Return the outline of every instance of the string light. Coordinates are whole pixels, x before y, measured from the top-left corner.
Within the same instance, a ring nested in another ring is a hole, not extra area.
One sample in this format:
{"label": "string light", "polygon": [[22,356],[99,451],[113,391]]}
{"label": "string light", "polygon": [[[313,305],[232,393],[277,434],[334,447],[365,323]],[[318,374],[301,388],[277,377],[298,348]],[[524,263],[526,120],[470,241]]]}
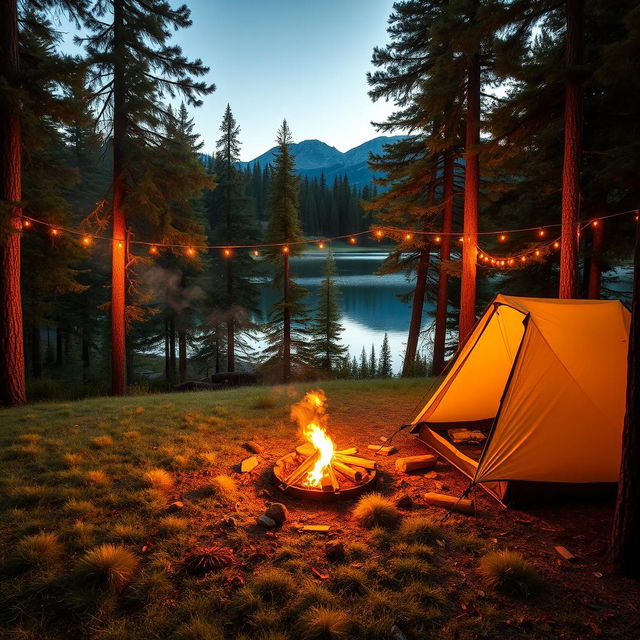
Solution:
{"label": "string light", "polygon": [[501,242],[505,242],[507,240],[507,236],[503,233],[499,235],[499,241]]}
{"label": "string light", "polygon": [[536,249],[535,251],[535,255],[538,256],[540,256],[541,253],[539,249]]}
{"label": "string light", "polygon": [[186,252],[187,256],[192,257],[194,257],[196,253],[195,249],[192,247],[188,247],[186,250]]}
{"label": "string light", "polygon": [[435,243],[440,243],[441,241],[441,237],[436,235],[434,239]]}
{"label": "string light", "polygon": [[462,237],[461,237],[457,240],[461,243],[463,243],[464,242],[464,238]]}
{"label": "string light", "polygon": [[92,240],[91,239],[89,236],[84,236],[82,239],[82,243],[86,246],[92,245],[91,244]]}
{"label": "string light", "polygon": [[323,243],[321,240],[318,244],[318,248],[320,249],[324,249],[325,247],[324,241]]}
{"label": "string light", "polygon": [[223,253],[224,257],[228,258],[231,257],[232,253],[232,252],[229,248],[225,248],[223,251]]}
{"label": "string light", "polygon": [[537,237],[544,238],[546,235],[546,230],[542,228],[540,230],[539,228],[537,235],[539,236]]}
{"label": "string light", "polygon": [[289,252],[289,247],[285,245],[285,246],[282,247],[282,252],[286,254],[290,253]]}
{"label": "string light", "polygon": [[526,256],[521,256],[520,260],[522,261],[520,262],[526,262],[527,260]]}
{"label": "string light", "polygon": [[356,238],[352,236],[349,238],[349,242],[352,244],[356,244]]}
{"label": "string light", "polygon": [[599,220],[593,220],[592,222],[592,226],[595,227],[599,226]]}
{"label": "string light", "polygon": [[404,237],[405,240],[408,241],[412,240],[413,236],[413,234],[411,233],[406,233]]}
{"label": "string light", "polygon": [[31,221],[28,219],[23,219],[23,227],[27,228],[31,226]]}
{"label": "string light", "polygon": [[378,239],[382,238],[384,234],[382,230],[379,229],[375,231],[375,235]]}
{"label": "string light", "polygon": [[56,228],[52,228],[51,231],[51,235],[56,236],[58,236],[60,233],[58,229]]}
{"label": "string light", "polygon": [[254,249],[253,252],[252,252],[255,257],[258,257],[260,254],[258,250],[256,249]]}
{"label": "string light", "polygon": [[553,244],[553,246],[556,250],[557,249],[561,246],[560,245],[559,241],[555,241]]}
{"label": "string light", "polygon": [[153,255],[159,254],[158,253],[158,248],[154,245],[152,245],[149,249],[149,253]]}

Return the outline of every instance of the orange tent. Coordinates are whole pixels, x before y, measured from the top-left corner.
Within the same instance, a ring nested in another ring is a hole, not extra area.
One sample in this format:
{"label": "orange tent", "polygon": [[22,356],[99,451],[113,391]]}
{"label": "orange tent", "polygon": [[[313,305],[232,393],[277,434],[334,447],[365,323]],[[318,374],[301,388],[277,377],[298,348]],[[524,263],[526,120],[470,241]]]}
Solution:
{"label": "orange tent", "polygon": [[[510,482],[571,483],[600,483],[617,482],[620,462],[621,440],[625,406],[626,364],[630,313],[619,301],[539,299],[498,295],[478,322],[471,336],[453,360],[441,385],[413,421],[413,432],[430,447],[500,500],[507,500]],[[485,429],[486,441],[479,459],[463,453],[446,434],[455,426]]]}

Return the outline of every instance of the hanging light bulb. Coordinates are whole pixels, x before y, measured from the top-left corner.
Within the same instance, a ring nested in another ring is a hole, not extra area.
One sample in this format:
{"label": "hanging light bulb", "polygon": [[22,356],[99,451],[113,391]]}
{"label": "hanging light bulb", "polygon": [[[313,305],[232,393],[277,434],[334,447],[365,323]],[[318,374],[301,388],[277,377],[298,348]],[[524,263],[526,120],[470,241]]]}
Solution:
{"label": "hanging light bulb", "polygon": [[464,242],[464,238],[462,237],[461,237],[457,240],[461,243],[463,243]]}
{"label": "hanging light bulb", "polygon": [[599,220],[593,220],[592,222],[592,226],[595,227],[599,226]]}
{"label": "hanging light bulb", "polygon": [[483,260],[484,258],[484,254],[480,253],[479,256],[479,260]]}
{"label": "hanging light bulb", "polygon": [[441,241],[441,237],[436,235],[434,239],[435,243],[440,243]]}
{"label": "hanging light bulb", "polygon": [[254,249],[253,252],[252,252],[255,257],[258,257],[260,254],[258,250],[256,249]]}
{"label": "hanging light bulb", "polygon": [[23,227],[26,228],[30,227],[31,225],[31,221],[28,219],[23,219]]}
{"label": "hanging light bulb", "polygon": [[557,249],[561,246],[560,245],[559,241],[555,241],[553,244],[553,246],[556,250]]}
{"label": "hanging light bulb", "polygon": [[546,236],[546,230],[542,228],[540,229],[539,229],[537,233],[538,237],[543,238]]}
{"label": "hanging light bulb", "polygon": [[411,233],[406,233],[404,237],[405,240],[408,241],[412,240],[413,236],[413,234]]}
{"label": "hanging light bulb", "polygon": [[349,242],[352,244],[356,244],[356,238],[352,236],[349,238]]}
{"label": "hanging light bulb", "polygon": [[521,256],[520,261],[522,262],[526,262],[527,260],[526,256]]}
{"label": "hanging light bulb", "polygon": [[324,249],[325,247],[324,241],[323,243],[321,240],[318,244],[318,248],[320,249]]}
{"label": "hanging light bulb", "polygon": [[514,263],[514,259],[512,258],[513,259],[509,259],[508,263],[511,267]]}
{"label": "hanging light bulb", "polygon": [[156,246],[152,245],[151,247],[150,245],[149,252],[150,254],[154,255],[158,254],[158,249]]}
{"label": "hanging light bulb", "polygon": [[60,235],[60,231],[56,228],[51,228],[51,230],[50,232],[52,236],[56,236]]}
{"label": "hanging light bulb", "polygon": [[90,245],[92,240],[91,237],[87,236],[82,237],[82,241],[83,245],[88,246]]}
{"label": "hanging light bulb", "polygon": [[195,249],[192,247],[188,247],[186,250],[186,252],[187,256],[192,257],[194,257],[196,253]]}
{"label": "hanging light bulb", "polygon": [[507,236],[503,233],[501,234],[500,234],[498,239],[499,239],[500,242],[505,242],[507,240]]}
{"label": "hanging light bulb", "polygon": [[535,254],[537,257],[540,256],[540,252],[541,254],[540,250],[536,249],[535,252]]}
{"label": "hanging light bulb", "polygon": [[224,257],[228,258],[231,257],[232,253],[231,249],[227,248],[226,247],[223,251],[223,253]]}
{"label": "hanging light bulb", "polygon": [[491,264],[494,265],[496,264],[496,260],[492,258],[491,260]]}
{"label": "hanging light bulb", "polygon": [[285,245],[285,246],[282,247],[282,252],[286,254],[290,253],[289,252],[289,247]]}
{"label": "hanging light bulb", "polygon": [[375,231],[375,235],[378,239],[382,238],[384,234],[382,230],[380,229],[379,229]]}

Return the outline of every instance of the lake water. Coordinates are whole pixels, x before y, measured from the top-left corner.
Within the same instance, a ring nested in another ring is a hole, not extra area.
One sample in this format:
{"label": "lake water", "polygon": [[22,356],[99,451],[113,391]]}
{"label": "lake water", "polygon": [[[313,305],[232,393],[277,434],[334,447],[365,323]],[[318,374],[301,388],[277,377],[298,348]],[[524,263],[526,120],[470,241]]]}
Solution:
{"label": "lake water", "polygon": [[[342,343],[348,347],[350,355],[359,358],[363,346],[368,356],[373,343],[378,357],[385,333],[388,333],[394,371],[398,372],[402,365],[410,316],[410,305],[401,301],[397,296],[411,291],[412,285],[403,274],[388,274],[381,277],[375,274],[388,253],[378,250],[335,252],[334,257],[338,274],[336,280],[340,293],[340,307],[342,314],[342,323],[345,329],[342,335]],[[323,277],[326,255],[325,251],[317,251],[291,260],[292,275],[296,282],[309,291],[310,295],[307,301],[312,308],[315,304]],[[278,297],[278,292],[268,285],[261,288],[261,310],[264,320],[271,305]]]}

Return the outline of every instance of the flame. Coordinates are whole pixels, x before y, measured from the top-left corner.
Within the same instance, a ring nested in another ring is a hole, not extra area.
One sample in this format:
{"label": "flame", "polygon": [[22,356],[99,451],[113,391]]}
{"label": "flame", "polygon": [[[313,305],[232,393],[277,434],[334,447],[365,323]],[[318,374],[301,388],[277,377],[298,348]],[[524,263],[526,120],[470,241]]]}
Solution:
{"label": "flame", "polygon": [[326,397],[323,391],[318,390],[308,392],[301,401],[291,407],[291,417],[298,422],[302,437],[311,443],[320,454],[312,469],[307,475],[305,482],[306,486],[317,487],[321,486],[322,479],[333,457],[334,451],[334,446],[333,442],[326,432],[327,417],[326,412]]}
{"label": "flame", "polygon": [[324,429],[317,424],[311,423],[303,430],[303,434],[307,440],[309,440],[320,453],[319,457],[313,468],[308,474],[305,483],[309,486],[321,486],[321,482],[326,469],[331,463],[334,452],[334,447],[333,442]]}

